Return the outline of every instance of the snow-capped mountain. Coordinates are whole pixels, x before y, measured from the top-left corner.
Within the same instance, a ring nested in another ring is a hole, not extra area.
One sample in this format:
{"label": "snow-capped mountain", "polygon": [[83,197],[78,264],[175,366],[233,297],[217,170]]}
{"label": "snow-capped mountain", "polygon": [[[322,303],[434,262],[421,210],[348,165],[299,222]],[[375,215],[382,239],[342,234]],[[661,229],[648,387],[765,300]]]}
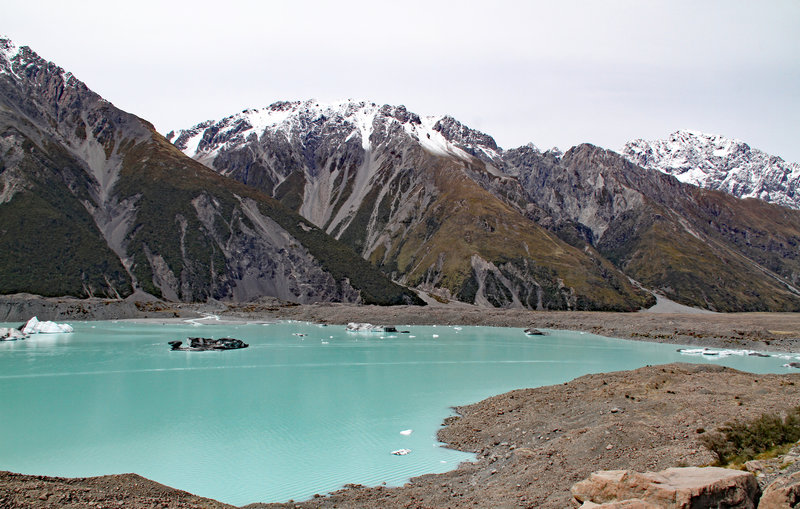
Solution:
{"label": "snow-capped mountain", "polygon": [[212,164],[218,154],[251,140],[260,138],[267,131],[281,134],[290,142],[314,130],[315,126],[325,125],[328,135],[334,130],[348,133],[343,142],[358,141],[364,150],[370,150],[372,146],[371,138],[375,132],[376,120],[381,123],[391,122],[401,127],[404,132],[432,154],[467,158],[467,154],[490,159],[499,159],[498,148],[493,137],[467,127],[449,116],[430,116],[422,117],[406,110],[404,106],[378,105],[372,102],[351,100],[328,103],[309,101],[277,102],[262,109],[249,109],[216,121],[210,120],[189,128],[168,133],[166,137],[185,153],[199,161]]}
{"label": "snow-capped mountain", "polygon": [[658,170],[677,177],[680,181],[708,189],[721,190],[740,198],[755,198],[800,210],[800,164],[786,162],[781,158],[753,148],[744,142],[720,136],[682,129],[672,134],[666,139],[649,141],[638,139],[627,143],[621,152],[629,161],[645,168]]}
{"label": "snow-capped mountain", "polygon": [[[685,184],[670,175],[629,162],[617,153],[589,145],[543,152],[531,145],[503,151],[491,137],[448,116],[422,117],[402,107],[353,100],[323,105],[315,101],[277,103],[169,134],[171,144],[142,119],[114,107],[65,70],[0,37],[0,268],[0,293],[28,292],[49,295],[103,295],[125,297],[141,290],[169,300],[195,301],[209,298],[240,301],[271,295],[298,302],[347,301],[381,303],[420,302],[413,290],[422,290],[443,301],[453,299],[485,306],[548,309],[634,310],[653,303],[651,288],[681,303],[721,311],[800,311],[800,211]],[[745,150],[729,144],[712,150],[706,159]]]}
{"label": "snow-capped mountain", "polygon": [[628,277],[686,304],[724,311],[799,309],[800,261],[790,248],[800,242],[797,212],[758,201],[748,202],[683,183],[664,173],[633,164],[617,153],[589,145],[543,152],[531,144],[503,151],[492,138],[449,117],[423,117],[402,107],[353,100],[327,104],[308,101],[276,103],[265,109],[248,110],[166,135],[181,151],[226,176],[270,194],[407,286],[419,288],[445,298],[486,305],[558,309],[620,309],[643,304],[642,295],[629,285]]}
{"label": "snow-capped mountain", "polygon": [[[184,153],[225,175],[270,194],[337,239],[343,241],[405,285],[422,288],[444,298],[497,306],[517,306],[547,309],[630,309],[643,305],[647,299],[619,271],[579,249],[570,246],[525,217],[522,211],[509,205],[500,195],[523,196],[514,178],[502,172],[503,153],[491,136],[469,128],[450,116],[420,116],[402,107],[362,101],[346,101],[329,104],[310,101],[276,103],[264,109],[249,110],[166,135]],[[606,293],[597,289],[614,287]]]}
{"label": "snow-capped mountain", "polygon": [[118,109],[54,63],[42,59],[28,47],[18,47],[6,38],[0,38],[0,269],[0,293],[30,292],[44,295],[105,296],[126,297],[140,290],[173,301],[202,301],[208,299],[246,301],[267,295],[297,302],[356,301],[390,304],[420,301],[415,294],[389,281],[381,272],[353,252],[271,198],[212,171],[180,153],[144,120]]}

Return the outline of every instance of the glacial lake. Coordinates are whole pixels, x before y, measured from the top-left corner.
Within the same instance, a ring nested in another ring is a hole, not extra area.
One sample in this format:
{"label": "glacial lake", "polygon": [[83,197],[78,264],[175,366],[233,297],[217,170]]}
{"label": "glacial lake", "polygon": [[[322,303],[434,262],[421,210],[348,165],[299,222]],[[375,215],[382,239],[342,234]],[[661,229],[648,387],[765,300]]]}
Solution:
{"label": "glacial lake", "polygon": [[[450,450],[438,443],[435,434],[453,406],[470,403],[513,389],[561,383],[584,374],[622,370],[677,361],[714,363],[759,373],[792,371],[783,364],[800,358],[797,354],[767,357],[684,355],[673,346],[621,340],[574,332],[552,331],[546,336],[526,336],[520,328],[397,326],[410,334],[348,333],[344,327],[291,322],[224,325],[202,320],[189,323],[146,325],[129,322],[68,322],[76,328],[73,334],[36,335],[26,340],[0,343],[0,423],[0,469],[30,474],[81,476],[133,472],[182,490],[237,505],[305,499],[337,489],[347,483],[401,485],[413,476],[450,470],[473,455]],[[172,352],[166,342],[191,336],[236,337],[250,344],[247,349],[217,352]],[[399,448],[412,450],[404,456],[390,454]]]}

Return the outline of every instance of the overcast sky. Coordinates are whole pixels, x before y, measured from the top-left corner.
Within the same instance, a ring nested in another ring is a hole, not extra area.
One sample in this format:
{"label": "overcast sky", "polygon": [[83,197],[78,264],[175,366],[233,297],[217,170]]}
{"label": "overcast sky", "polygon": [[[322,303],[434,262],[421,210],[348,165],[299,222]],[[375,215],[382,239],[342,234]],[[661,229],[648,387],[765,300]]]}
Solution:
{"label": "overcast sky", "polygon": [[379,103],[402,104],[420,115],[448,114],[495,137],[501,147],[510,148],[531,142],[542,148],[571,146],[585,141],[616,150],[632,138],[656,139],[685,128],[738,138],[789,161],[800,163],[800,1],[645,1],[480,1],[440,2],[436,0],[259,1],[54,1],[4,0],[0,32],[70,71],[114,105],[151,121],[161,133],[281,100],[316,99],[323,102],[357,97]]}

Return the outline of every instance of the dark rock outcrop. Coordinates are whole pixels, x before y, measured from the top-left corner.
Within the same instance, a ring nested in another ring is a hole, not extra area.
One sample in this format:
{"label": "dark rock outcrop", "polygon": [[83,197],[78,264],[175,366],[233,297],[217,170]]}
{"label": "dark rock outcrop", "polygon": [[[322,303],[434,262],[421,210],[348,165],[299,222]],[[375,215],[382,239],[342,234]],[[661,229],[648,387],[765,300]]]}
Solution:
{"label": "dark rock outcrop", "polygon": [[217,339],[198,337],[187,338],[188,345],[182,347],[182,341],[171,341],[167,343],[172,347],[171,350],[194,351],[217,351],[247,348],[249,345],[238,339],[230,338],[221,338]]}

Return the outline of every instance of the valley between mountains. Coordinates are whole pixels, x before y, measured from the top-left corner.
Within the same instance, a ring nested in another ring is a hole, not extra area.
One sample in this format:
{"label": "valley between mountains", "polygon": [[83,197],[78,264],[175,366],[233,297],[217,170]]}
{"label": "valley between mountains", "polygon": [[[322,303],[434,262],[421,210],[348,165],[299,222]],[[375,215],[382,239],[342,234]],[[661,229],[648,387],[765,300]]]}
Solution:
{"label": "valley between mountains", "polygon": [[269,296],[297,303],[338,302],[385,305],[459,302],[494,308],[630,311],[653,306],[656,293],[684,305],[716,311],[800,311],[800,213],[797,208],[798,167],[732,140],[679,131],[666,142],[631,141],[620,153],[590,145],[542,151],[531,145],[505,150],[489,136],[448,117],[424,117],[400,107],[353,100],[324,105],[315,101],[277,102],[160,136],[147,121],[116,108],[67,71],[7,39],[0,39],[0,276],[0,293],[142,299],[148,295],[171,302],[246,302]]}

